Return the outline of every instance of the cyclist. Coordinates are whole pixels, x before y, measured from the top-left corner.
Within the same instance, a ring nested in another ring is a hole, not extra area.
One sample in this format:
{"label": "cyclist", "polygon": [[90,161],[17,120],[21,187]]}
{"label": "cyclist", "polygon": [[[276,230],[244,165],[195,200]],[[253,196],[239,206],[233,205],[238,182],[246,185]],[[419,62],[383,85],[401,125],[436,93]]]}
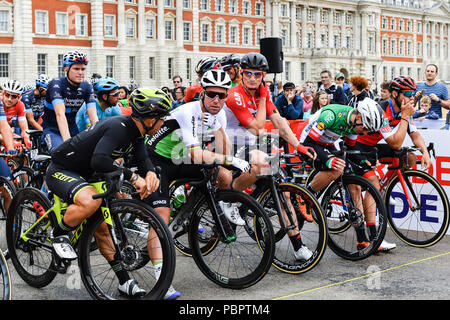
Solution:
{"label": "cyclist", "polygon": [[[111,172],[117,169],[115,160],[129,154],[133,155],[138,168],[139,175],[126,168],[124,172],[124,178],[132,183],[143,199],[158,188],[159,180],[154,172],[153,164],[146,154],[144,143],[145,134],[153,135],[161,126],[170,109],[170,101],[165,94],[161,94],[159,90],[149,90],[149,95],[144,95],[137,89],[132,96],[134,103],[132,104],[133,112],[131,116],[121,116],[108,118],[93,124],[90,128],[67,140],[57,147],[52,154],[52,160],[46,174],[46,181],[49,189],[64,200],[71,203],[59,225],[53,229],[51,237],[54,250],[63,259],[76,259],[76,253],[70,244],[68,233],[73,230],[85,219],[95,213],[101,204],[101,199],[93,200],[92,196],[98,193],[86,180],[95,172]],[[106,254],[109,236],[104,223],[97,232],[96,236],[99,248],[112,267],[119,281],[119,291],[130,296],[140,296],[145,293],[137,286],[137,282],[129,277],[127,272],[116,258]]]}
{"label": "cyclist", "polygon": [[26,111],[26,117],[28,121],[29,126],[37,130],[43,130],[43,126],[39,123],[43,120],[41,118],[44,110],[45,100],[47,90],[50,79],[47,74],[41,74],[36,77],[35,83],[35,89],[28,93],[22,96],[22,101],[25,105]]}
{"label": "cyclist", "polygon": [[197,74],[199,83],[189,86],[186,90],[184,98],[185,103],[189,102],[194,101],[200,100],[200,96],[203,91],[202,86],[200,82],[203,76],[206,71],[219,68],[220,64],[217,58],[213,57],[207,57],[200,60],[197,64],[195,71]]}
{"label": "cyclist", "polygon": [[242,76],[240,70],[240,59],[239,55],[235,54],[231,54],[224,56],[220,61],[221,69],[228,73],[232,82],[232,87],[233,87],[239,84],[242,80]]}
{"label": "cyclist", "polygon": [[[230,90],[225,109],[227,116],[227,132],[232,142],[235,153],[243,147],[245,159],[252,164],[252,170],[242,174],[231,183],[232,188],[242,191],[254,184],[257,180],[257,175],[263,173],[270,165],[266,160],[267,154],[258,149],[257,138],[265,133],[266,116],[273,124],[275,129],[279,130],[279,135],[300,153],[305,154],[311,158],[315,157],[314,151],[306,148],[301,145],[292,131],[287,121],[281,117],[272,101],[269,89],[263,79],[268,68],[267,60],[262,54],[252,52],[243,56],[240,63],[242,78],[242,82]],[[312,252],[302,243],[298,227],[294,230],[289,230],[288,234],[294,247],[294,256],[299,260],[307,260],[312,256]]]}
{"label": "cyclist", "polygon": [[8,123],[14,130],[14,132],[21,135],[27,147],[31,146],[31,142],[28,133],[26,132],[28,129],[28,124],[26,119],[25,104],[20,100],[23,90],[23,86],[19,81],[15,80],[7,80],[3,85],[3,97],[0,103],[0,107],[4,109]]}
{"label": "cyclist", "polygon": [[46,96],[45,107],[45,111],[43,115],[43,138],[50,152],[66,140],[76,135],[79,131],[75,120],[76,114],[83,103],[86,103],[86,108],[91,124],[98,121],[95,105],[95,99],[92,85],[84,79],[88,62],[86,55],[78,51],[70,51],[63,56],[62,63],[66,76],[64,77],[53,79],[49,84]]}
{"label": "cyclist", "polygon": [[[118,89],[120,84],[113,78],[109,77],[103,77],[96,81],[93,88],[96,95],[97,96],[96,103],[97,116],[99,120],[109,117],[122,115],[121,109],[118,105],[119,93]],[[76,121],[78,128],[80,132],[85,130],[91,125],[89,117],[86,110],[86,104],[84,104],[79,110],[76,115]]]}

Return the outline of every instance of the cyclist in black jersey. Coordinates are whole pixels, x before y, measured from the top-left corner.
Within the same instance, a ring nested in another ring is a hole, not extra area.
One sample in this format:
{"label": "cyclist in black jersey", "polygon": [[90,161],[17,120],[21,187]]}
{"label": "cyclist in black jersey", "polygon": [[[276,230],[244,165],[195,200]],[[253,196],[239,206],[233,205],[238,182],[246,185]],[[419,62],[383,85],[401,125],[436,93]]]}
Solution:
{"label": "cyclist in black jersey", "polygon": [[[85,219],[95,213],[101,204],[101,199],[93,200],[92,196],[98,193],[86,180],[95,172],[111,172],[117,169],[115,160],[123,157],[129,154],[133,155],[138,167],[138,174],[126,168],[124,172],[124,178],[132,182],[142,199],[146,197],[157,189],[159,185],[159,180],[155,174],[153,165],[146,152],[144,145],[144,138],[146,134],[153,135],[161,126],[171,107],[170,98],[160,90],[150,90],[149,94],[143,94],[137,89],[130,97],[133,101],[132,107],[133,111],[131,116],[122,116],[112,117],[96,123],[87,130],[67,140],[57,147],[52,154],[52,161],[47,171],[46,180],[49,189],[64,200],[70,203],[62,220],[52,233],[53,248],[60,257],[66,259],[76,259],[77,255],[70,244],[68,233],[73,230]],[[130,296],[139,296],[145,294],[137,285],[136,281],[129,278],[128,273],[122,269],[121,263],[105,256],[119,279],[119,291]],[[96,235],[98,245],[101,252],[106,247],[108,239],[108,232],[103,233],[107,225],[102,225]]]}

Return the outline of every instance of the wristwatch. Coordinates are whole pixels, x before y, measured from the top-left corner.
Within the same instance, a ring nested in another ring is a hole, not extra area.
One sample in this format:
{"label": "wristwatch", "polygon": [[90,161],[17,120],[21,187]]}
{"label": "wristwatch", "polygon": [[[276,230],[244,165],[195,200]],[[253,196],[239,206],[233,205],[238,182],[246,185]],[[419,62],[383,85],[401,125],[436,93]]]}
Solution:
{"label": "wristwatch", "polygon": [[225,160],[224,165],[228,166],[232,164],[233,158],[233,156],[231,155],[225,155]]}

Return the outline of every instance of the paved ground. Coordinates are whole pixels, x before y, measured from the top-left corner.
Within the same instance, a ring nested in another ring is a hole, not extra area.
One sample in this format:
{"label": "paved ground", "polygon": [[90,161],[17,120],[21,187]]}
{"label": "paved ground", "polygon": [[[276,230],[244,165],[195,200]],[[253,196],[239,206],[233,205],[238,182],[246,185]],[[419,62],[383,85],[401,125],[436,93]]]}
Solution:
{"label": "paved ground", "polygon": [[[172,285],[184,295],[177,301],[192,300],[202,301],[215,300],[222,300],[230,303],[234,300],[258,300],[262,301],[277,300],[382,300],[445,300],[450,298],[450,235],[445,238],[435,246],[423,249],[407,246],[388,233],[388,241],[397,243],[397,249],[390,253],[380,253],[362,261],[354,262],[345,260],[337,256],[329,249],[317,267],[304,275],[293,275],[282,273],[273,267],[265,278],[253,287],[237,291],[224,289],[213,284],[202,275],[192,259],[178,254],[176,274]],[[15,271],[11,269],[13,285],[13,300],[81,300],[90,299],[82,284],[73,275],[58,275],[54,282],[42,289],[31,288],[22,281]]]}

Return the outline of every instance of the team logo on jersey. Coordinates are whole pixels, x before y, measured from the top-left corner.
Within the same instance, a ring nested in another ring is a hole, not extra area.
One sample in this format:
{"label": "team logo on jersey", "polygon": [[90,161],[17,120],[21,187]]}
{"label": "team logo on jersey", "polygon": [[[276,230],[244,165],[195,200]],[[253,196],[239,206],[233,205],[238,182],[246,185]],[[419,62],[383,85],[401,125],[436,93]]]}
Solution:
{"label": "team logo on jersey", "polygon": [[321,121],[317,124],[317,128],[320,130],[324,130],[325,129],[325,125],[323,121]]}
{"label": "team logo on jersey", "polygon": [[338,114],[338,118],[341,118],[343,114],[341,113],[343,112],[339,112]]}

